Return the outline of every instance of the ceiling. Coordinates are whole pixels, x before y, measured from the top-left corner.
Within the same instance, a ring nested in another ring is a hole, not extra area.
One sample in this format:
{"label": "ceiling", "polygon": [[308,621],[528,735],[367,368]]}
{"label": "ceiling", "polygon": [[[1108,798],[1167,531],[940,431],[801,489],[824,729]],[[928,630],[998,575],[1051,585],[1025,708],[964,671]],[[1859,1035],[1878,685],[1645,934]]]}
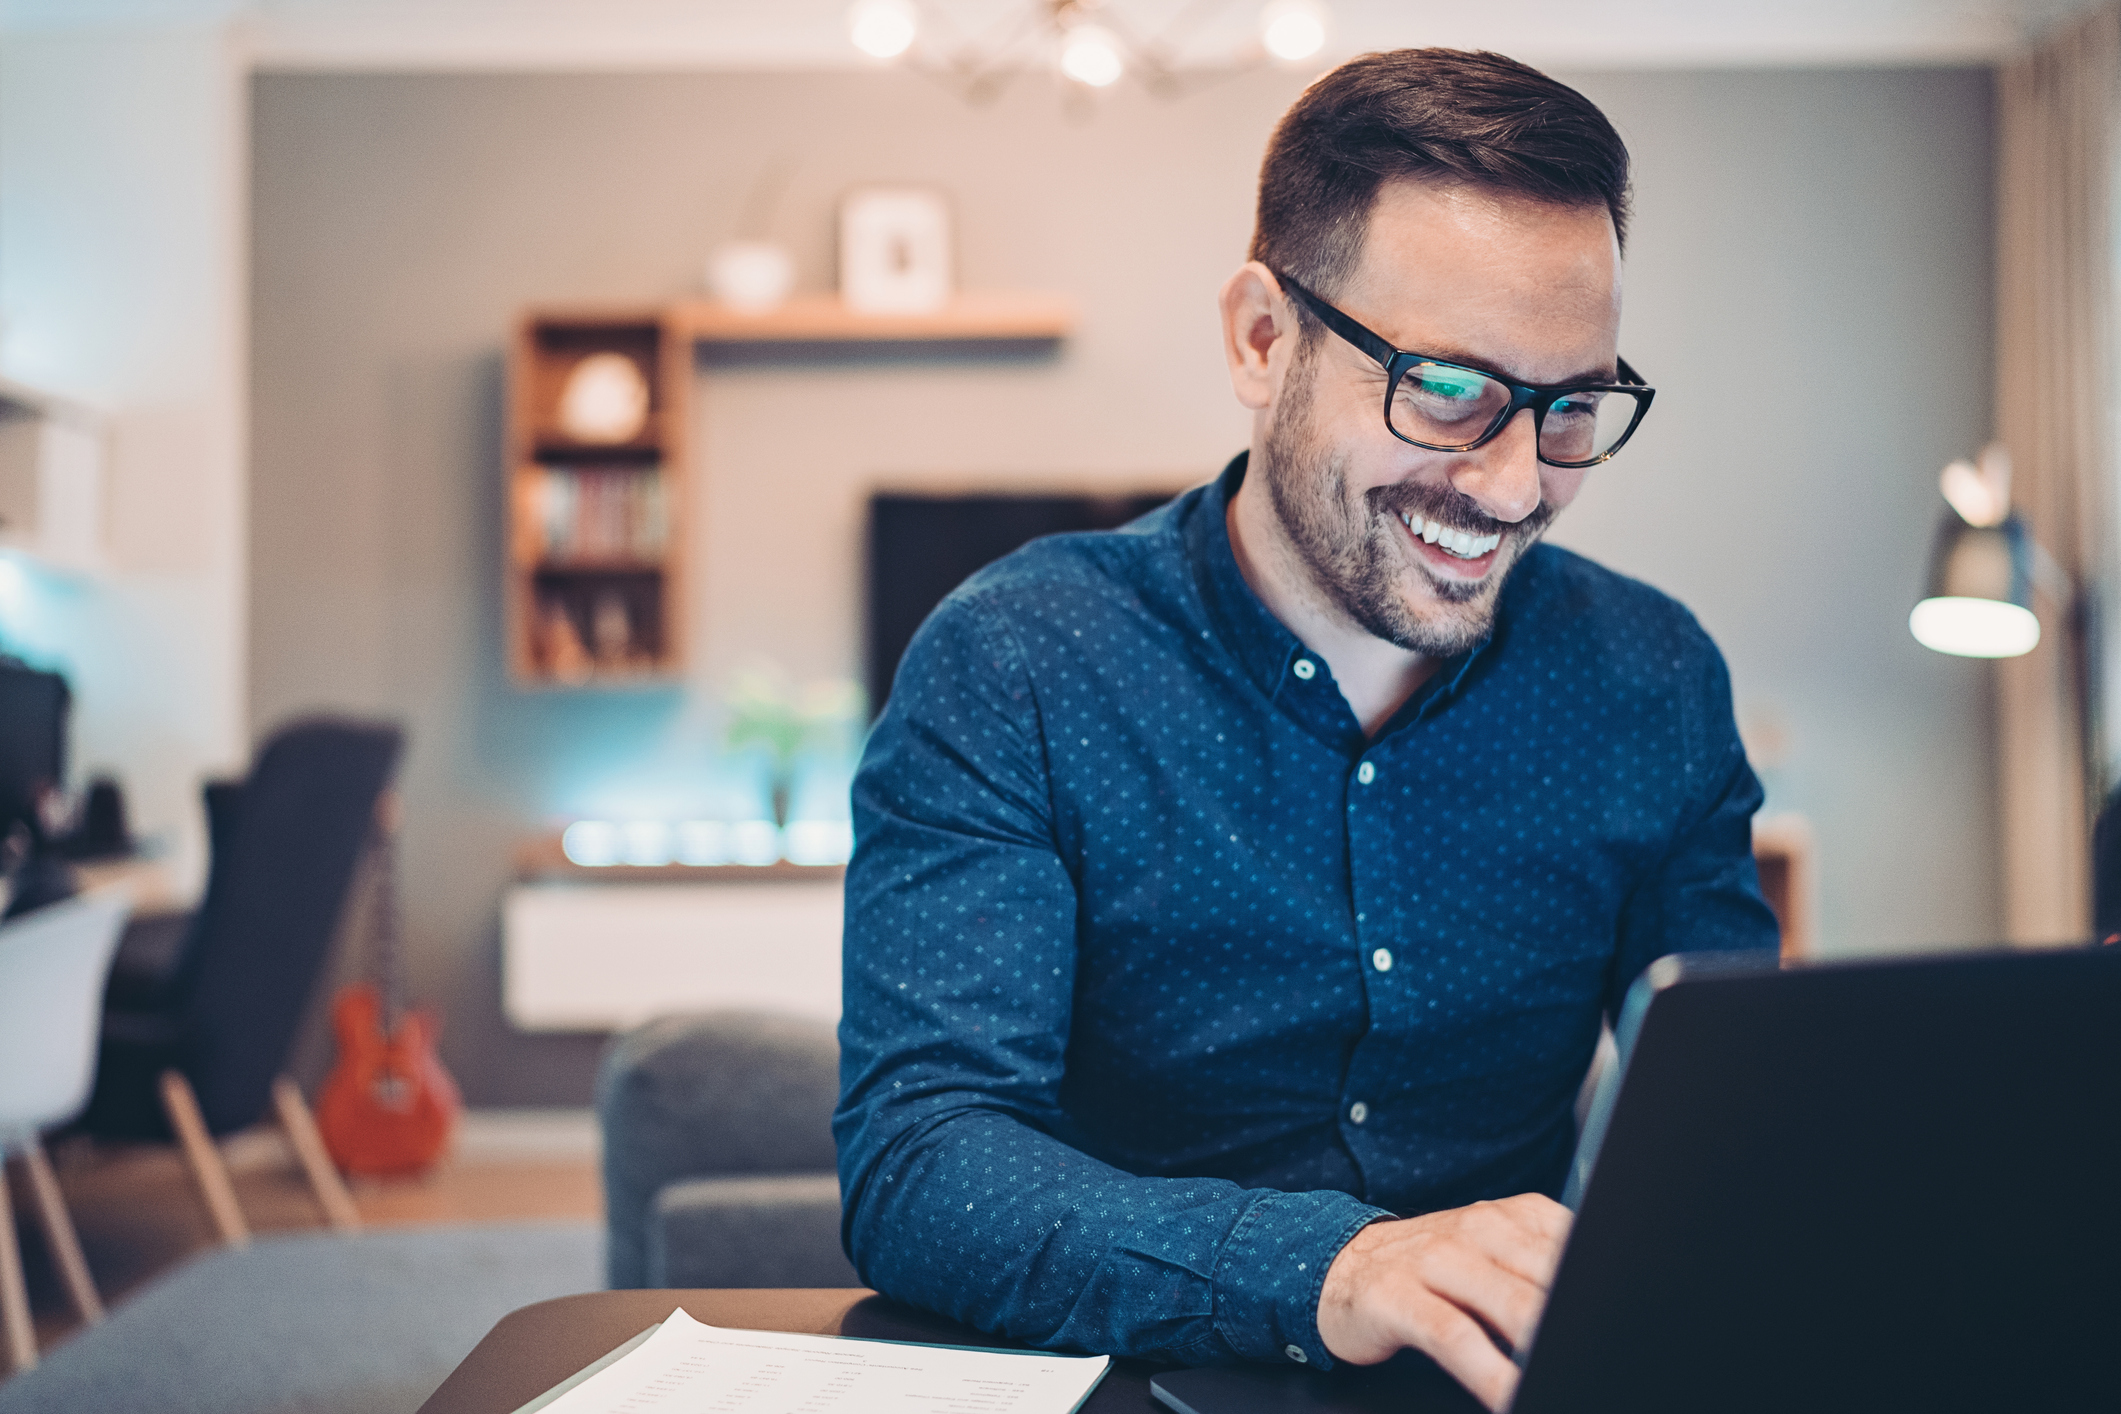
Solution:
{"label": "ceiling", "polygon": [[[865,62],[846,40],[847,0],[0,0],[0,31],[233,23],[259,67],[471,69],[646,68],[818,69],[855,67]],[[1325,0],[1334,20],[1326,59],[1372,49],[1424,43],[1497,49],[1557,69],[1993,62],[2096,0],[1572,0]],[[1171,33],[1180,63],[1226,64],[1251,42],[1259,0],[1104,0],[1106,16],[1140,35]],[[1035,0],[920,0],[930,35],[953,33],[977,39],[1022,14]]]}

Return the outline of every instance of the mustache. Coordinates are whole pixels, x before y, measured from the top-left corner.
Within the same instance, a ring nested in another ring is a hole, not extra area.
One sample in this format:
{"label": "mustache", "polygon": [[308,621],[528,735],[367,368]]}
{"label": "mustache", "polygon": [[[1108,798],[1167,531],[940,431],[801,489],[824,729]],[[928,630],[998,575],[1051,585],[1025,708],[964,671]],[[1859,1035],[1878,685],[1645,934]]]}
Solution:
{"label": "mustache", "polygon": [[1374,512],[1396,516],[1411,514],[1477,536],[1496,534],[1505,539],[1537,539],[1557,515],[1557,509],[1544,499],[1526,517],[1512,523],[1488,515],[1473,498],[1448,486],[1406,482],[1370,489],[1365,495]]}

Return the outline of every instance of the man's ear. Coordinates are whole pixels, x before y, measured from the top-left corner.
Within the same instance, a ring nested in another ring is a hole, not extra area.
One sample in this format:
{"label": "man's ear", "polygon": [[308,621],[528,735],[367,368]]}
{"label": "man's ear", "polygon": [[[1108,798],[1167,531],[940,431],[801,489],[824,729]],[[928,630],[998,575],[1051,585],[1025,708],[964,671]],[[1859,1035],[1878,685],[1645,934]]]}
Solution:
{"label": "man's ear", "polygon": [[1293,309],[1271,269],[1254,260],[1241,267],[1223,286],[1219,298],[1223,329],[1223,341],[1234,392],[1241,404],[1255,412],[1272,405],[1299,333]]}

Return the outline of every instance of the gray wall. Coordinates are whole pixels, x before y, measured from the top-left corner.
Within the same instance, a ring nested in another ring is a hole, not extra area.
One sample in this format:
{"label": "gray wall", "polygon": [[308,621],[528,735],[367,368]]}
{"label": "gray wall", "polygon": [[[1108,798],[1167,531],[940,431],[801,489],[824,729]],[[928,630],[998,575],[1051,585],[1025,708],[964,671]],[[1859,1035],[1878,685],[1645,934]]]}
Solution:
{"label": "gray wall", "polygon": [[[1242,256],[1258,152],[1297,83],[1274,73],[1237,78],[1174,105],[1122,93],[1085,121],[1036,83],[978,112],[907,75],[411,76],[276,74],[255,83],[252,712],[260,727],[312,706],[388,712],[412,726],[404,882],[415,986],[448,1010],[445,1052],[474,1103],[562,1103],[585,1097],[594,1041],[510,1036],[498,1013],[496,903],[517,838],[569,813],[670,809],[714,752],[713,690],[739,665],[766,656],[801,677],[857,671],[861,499],[878,481],[1188,481],[1208,476],[1246,437],[1217,355],[1212,294]],[[1832,949],[1898,948],[1987,936],[1996,923],[1985,668],[1924,653],[1903,627],[1935,512],[1934,470],[1988,431],[1990,81],[1978,69],[1587,75],[1636,152],[1641,186],[1623,349],[1661,389],[1657,413],[1624,458],[1600,470],[1556,536],[1691,603],[1730,655],[1741,712],[1788,738],[1774,801],[1812,816],[1823,848],[1822,928]],[[693,677],[682,691],[523,693],[505,682],[498,635],[500,350],[514,310],[527,301],[663,298],[693,290],[703,252],[734,233],[743,199],[765,166],[796,163],[772,233],[795,248],[805,287],[830,287],[831,208],[845,186],[874,179],[934,182],[955,200],[964,285],[1065,290],[1082,304],[1081,333],[1056,355],[843,361],[800,356],[703,362],[698,390]]]}

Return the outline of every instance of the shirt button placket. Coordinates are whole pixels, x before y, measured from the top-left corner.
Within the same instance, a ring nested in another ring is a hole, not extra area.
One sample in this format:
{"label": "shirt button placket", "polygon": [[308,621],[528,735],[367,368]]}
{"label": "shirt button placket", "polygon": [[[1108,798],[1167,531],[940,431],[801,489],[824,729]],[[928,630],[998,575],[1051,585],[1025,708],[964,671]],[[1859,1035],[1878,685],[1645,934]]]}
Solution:
{"label": "shirt button placket", "polygon": [[[1348,1123],[1363,1127],[1369,1116],[1369,1107],[1366,1102],[1358,1100],[1348,1105],[1345,1113]],[[1369,955],[1370,964],[1377,973],[1381,974],[1390,970],[1393,960],[1389,948],[1377,947]],[[1359,763],[1354,774],[1356,782],[1361,786],[1370,786],[1377,778],[1377,767],[1372,761],[1364,760]],[[1383,996],[1373,996],[1372,1007],[1383,1006],[1386,1000]],[[1358,930],[1367,917],[1365,913],[1357,913]],[[1354,843],[1351,831],[1351,848]]]}

